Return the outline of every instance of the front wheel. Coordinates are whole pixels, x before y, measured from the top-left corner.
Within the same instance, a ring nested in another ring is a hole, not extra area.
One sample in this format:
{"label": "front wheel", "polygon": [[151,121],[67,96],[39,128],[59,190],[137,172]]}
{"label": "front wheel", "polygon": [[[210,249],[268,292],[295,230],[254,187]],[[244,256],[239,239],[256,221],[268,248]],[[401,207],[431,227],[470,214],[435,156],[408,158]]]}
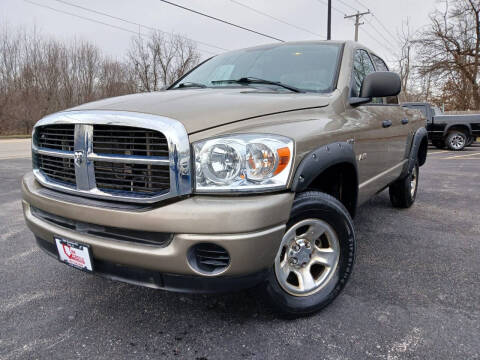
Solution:
{"label": "front wheel", "polygon": [[410,208],[415,201],[418,188],[419,173],[419,169],[418,162],[416,162],[414,167],[410,173],[404,178],[398,180],[389,186],[389,194],[391,202],[394,207],[401,208]]}
{"label": "front wheel", "polygon": [[302,316],[311,314],[320,310],[336,298],[345,285],[352,271],[355,253],[355,235],[352,220],[348,212],[340,202],[332,196],[320,192],[311,191],[298,194],[294,201],[286,232],[282,239],[274,264],[269,271],[266,283],[262,290],[268,301],[279,311],[290,316]]}

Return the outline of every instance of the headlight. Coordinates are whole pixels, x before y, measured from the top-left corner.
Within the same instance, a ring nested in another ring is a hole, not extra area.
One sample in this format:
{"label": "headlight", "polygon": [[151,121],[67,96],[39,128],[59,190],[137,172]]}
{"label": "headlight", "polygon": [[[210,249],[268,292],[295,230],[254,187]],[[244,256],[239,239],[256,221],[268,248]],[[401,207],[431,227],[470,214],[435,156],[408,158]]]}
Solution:
{"label": "headlight", "polygon": [[259,191],[282,188],[286,186],[290,172],[293,154],[293,141],[286,137],[274,135],[256,134],[244,134],[242,135],[232,135],[201,141],[194,143],[196,192],[206,192]]}

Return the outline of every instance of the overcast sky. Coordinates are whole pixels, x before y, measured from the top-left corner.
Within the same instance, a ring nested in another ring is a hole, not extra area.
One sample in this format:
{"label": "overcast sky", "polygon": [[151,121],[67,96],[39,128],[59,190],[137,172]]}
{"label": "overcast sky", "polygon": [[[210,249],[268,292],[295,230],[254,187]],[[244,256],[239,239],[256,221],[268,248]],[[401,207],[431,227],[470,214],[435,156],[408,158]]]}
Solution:
{"label": "overcast sky", "polygon": [[[157,0],[0,0],[0,21],[2,25],[31,27],[35,25],[43,34],[67,41],[75,37],[92,41],[109,55],[119,58],[124,56],[134,32],[148,33],[148,29],[67,5],[69,3],[78,5],[135,23],[169,32],[176,32],[199,42],[198,47],[204,57],[224,51],[217,48],[233,49],[274,42],[273,40],[232,27],[183,10]],[[297,40],[326,38],[327,0],[171,0],[171,1],[284,40]],[[332,0],[334,8],[332,14],[332,38],[337,40],[344,39],[353,39],[354,32],[353,19],[344,19],[344,14],[349,14],[370,9],[373,15],[364,16],[365,25],[360,26],[360,41],[384,57],[387,61],[394,56],[390,53],[397,49],[393,36],[402,26],[402,22],[409,20],[411,28],[415,30],[429,23],[428,15],[437,7],[441,7],[437,0]],[[93,22],[70,15],[57,12],[53,8],[126,29],[131,32]],[[243,4],[308,31],[301,30],[262,15],[240,5]],[[45,7],[40,7],[31,3],[32,1]]]}

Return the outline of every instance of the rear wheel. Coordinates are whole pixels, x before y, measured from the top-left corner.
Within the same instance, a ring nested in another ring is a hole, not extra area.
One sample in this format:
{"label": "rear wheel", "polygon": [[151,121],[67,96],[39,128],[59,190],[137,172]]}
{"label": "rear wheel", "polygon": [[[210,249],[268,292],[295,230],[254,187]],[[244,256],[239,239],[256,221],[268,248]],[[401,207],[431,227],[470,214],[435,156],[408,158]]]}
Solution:
{"label": "rear wheel", "polygon": [[445,144],[450,150],[457,151],[463,150],[466,145],[467,141],[467,136],[462,131],[454,130],[449,132],[446,138],[445,143]]}
{"label": "rear wheel", "polygon": [[310,191],[300,194],[295,198],[286,232],[282,239],[274,264],[270,270],[265,286],[262,290],[267,300],[279,311],[290,316],[299,316],[308,315],[320,310],[331,302],[338,295],[345,285],[352,271],[355,253],[355,236],[352,220],[348,212],[342,204],[332,196],[320,192]]}
{"label": "rear wheel", "polygon": [[402,179],[398,180],[389,186],[389,194],[391,202],[394,207],[401,208],[409,208],[415,201],[418,188],[419,170],[418,161],[412,170],[407,176]]}
{"label": "rear wheel", "polygon": [[472,136],[468,137],[468,138],[465,146],[467,147],[472,145],[474,142],[476,138]]}

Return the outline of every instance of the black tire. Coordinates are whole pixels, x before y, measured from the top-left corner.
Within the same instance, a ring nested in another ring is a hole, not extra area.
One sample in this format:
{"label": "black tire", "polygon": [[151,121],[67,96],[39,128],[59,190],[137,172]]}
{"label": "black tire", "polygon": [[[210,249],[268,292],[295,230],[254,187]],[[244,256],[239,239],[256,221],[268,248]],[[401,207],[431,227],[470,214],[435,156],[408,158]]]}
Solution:
{"label": "black tire", "polygon": [[[287,231],[293,226],[304,220],[308,221],[318,219],[326,223],[334,230],[338,240],[339,257],[335,267],[331,268],[331,275],[326,279],[324,284],[312,294],[299,296],[287,292],[280,284],[275,271],[275,265],[270,268],[266,281],[261,289],[264,299],[283,315],[289,317],[298,317],[312,314],[322,309],[336,298],[344,287],[352,272],[355,256],[355,234],[352,219],[345,207],[335,198],[327,194],[314,191],[307,191],[296,196],[292,208],[290,218],[287,224]],[[282,249],[277,256],[281,256]]]}
{"label": "black tire", "polygon": [[[418,189],[419,171],[418,161],[414,167],[412,171],[405,177],[398,180],[389,186],[389,192],[390,200],[393,206],[397,208],[410,208],[415,201]],[[414,186],[413,184],[413,180],[415,180]],[[413,185],[414,188],[412,192]]]}
{"label": "black tire", "polygon": [[468,137],[468,138],[465,146],[468,147],[472,145],[476,139],[475,137],[471,136]]}
{"label": "black tire", "polygon": [[464,132],[457,130],[453,130],[448,133],[448,134],[445,140],[445,144],[450,150],[455,151],[459,151],[463,150],[466,145],[467,141],[467,136]]}
{"label": "black tire", "polygon": [[444,149],[445,147],[445,142],[442,140],[433,140],[432,143],[432,145],[439,149]]}

